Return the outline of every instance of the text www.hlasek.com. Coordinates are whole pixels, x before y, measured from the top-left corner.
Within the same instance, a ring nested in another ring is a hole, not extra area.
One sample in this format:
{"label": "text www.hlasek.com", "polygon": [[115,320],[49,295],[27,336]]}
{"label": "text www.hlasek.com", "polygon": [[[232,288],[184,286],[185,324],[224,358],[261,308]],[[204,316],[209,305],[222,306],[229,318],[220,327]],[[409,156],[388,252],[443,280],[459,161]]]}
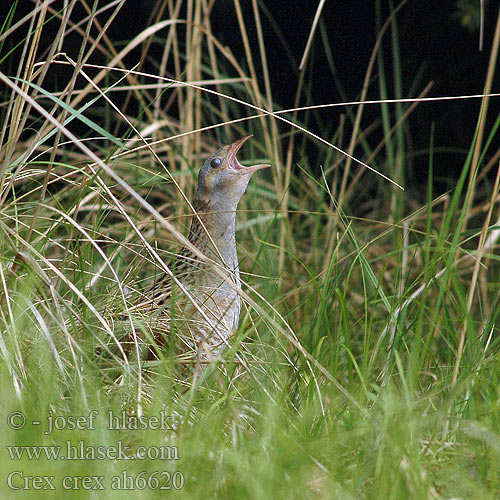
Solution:
{"label": "text www.hlasek.com", "polygon": [[132,454],[130,446],[123,445],[121,441],[117,441],[115,446],[93,446],[87,445],[83,440],[73,445],[71,441],[66,441],[64,446],[6,446],[11,460],[21,460],[24,458],[31,460],[38,460],[42,458],[49,460],[129,460],[134,459],[143,460],[147,459],[154,460],[179,460],[178,450],[176,446],[136,446]]}

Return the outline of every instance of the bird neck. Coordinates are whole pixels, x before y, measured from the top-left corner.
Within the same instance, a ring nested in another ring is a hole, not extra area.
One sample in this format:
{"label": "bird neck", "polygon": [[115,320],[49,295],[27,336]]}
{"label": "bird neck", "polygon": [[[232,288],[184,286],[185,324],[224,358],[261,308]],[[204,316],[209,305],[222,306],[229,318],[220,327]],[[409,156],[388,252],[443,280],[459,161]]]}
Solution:
{"label": "bird neck", "polygon": [[226,207],[219,207],[215,204],[211,203],[208,204],[195,199],[193,206],[198,215],[193,215],[188,240],[208,257],[220,262],[222,257],[223,264],[238,274],[238,260],[236,246],[235,230],[236,218],[236,210],[228,211]]}

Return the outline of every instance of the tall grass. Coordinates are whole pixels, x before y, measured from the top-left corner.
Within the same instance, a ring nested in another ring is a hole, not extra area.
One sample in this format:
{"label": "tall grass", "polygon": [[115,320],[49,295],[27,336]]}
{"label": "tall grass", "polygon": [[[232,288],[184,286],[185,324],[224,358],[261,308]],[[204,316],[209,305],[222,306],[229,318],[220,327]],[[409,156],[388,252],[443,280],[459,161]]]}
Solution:
{"label": "tall grass", "polygon": [[[433,172],[437,161],[431,124],[427,151],[414,152],[404,133],[410,114],[430,92],[431,82],[417,82],[410,96],[403,90],[397,25],[404,3],[382,20],[358,103],[343,108],[338,127],[321,134],[313,107],[283,112],[274,100],[266,55],[269,51],[262,29],[263,6],[254,0],[245,15],[239,0],[232,6],[246,54],[241,61],[211,32],[212,1],[157,1],[148,28],[132,40],[118,45],[106,35],[123,3],[35,1],[29,13],[20,20],[16,1],[1,26],[0,45],[2,93],[0,143],[0,364],[2,497],[65,498],[158,498],[167,493],[180,498],[496,498],[500,495],[499,320],[500,310],[498,244],[499,151],[495,145],[500,117],[487,129],[488,97],[484,97],[475,135],[459,146],[464,150],[462,175],[444,196],[433,193]],[[272,172],[255,175],[240,206],[238,240],[246,303],[239,328],[221,360],[186,371],[194,361],[176,355],[171,343],[159,350],[159,361],[141,362],[119,342],[123,332],[148,335],[148,317],[141,321],[126,314],[132,297],[168,268],[169,258],[185,241],[197,171],[204,158],[220,144],[252,132],[254,139],[240,156],[272,163]],[[427,192],[415,200],[406,186],[405,166],[414,154],[426,154],[430,165]],[[63,446],[81,446],[88,454],[78,461],[16,455],[13,446]],[[296,99],[314,101],[309,84],[316,76],[309,43],[302,60]],[[369,90],[379,94],[380,120],[369,124],[363,116]],[[134,417],[150,418],[148,429],[110,429],[109,414],[132,425]],[[499,42],[500,27],[493,41],[484,94],[491,93]],[[333,63],[325,26],[315,21],[311,32]],[[381,42],[392,44],[392,61],[382,58]],[[117,443],[128,449],[119,460],[112,455]],[[23,478],[53,475],[53,491],[49,481]],[[332,80],[343,90],[332,65]],[[154,419],[167,416],[159,430]]]}

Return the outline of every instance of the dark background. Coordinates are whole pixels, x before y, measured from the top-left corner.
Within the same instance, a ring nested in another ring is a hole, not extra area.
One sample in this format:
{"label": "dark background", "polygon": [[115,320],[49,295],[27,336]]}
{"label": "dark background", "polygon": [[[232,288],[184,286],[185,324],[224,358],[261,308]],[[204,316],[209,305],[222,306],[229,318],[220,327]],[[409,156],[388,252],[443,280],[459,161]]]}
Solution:
{"label": "dark background", "polygon": [[[403,89],[402,97],[414,97],[431,81],[435,82],[429,96],[446,96],[480,94],[483,90],[498,9],[497,3],[492,1],[485,3],[483,51],[479,51],[479,28],[466,14],[477,14],[479,2],[463,0],[409,0],[397,15]],[[360,93],[369,59],[377,37],[377,16],[381,25],[390,13],[390,1],[384,0],[327,0],[322,12],[321,21],[334,59],[335,75],[342,87],[341,93],[336,85],[324,51],[325,40],[317,29],[306,80],[310,99],[302,99],[301,104],[320,104],[356,100]],[[319,1],[291,0],[270,0],[260,5],[274,100],[280,108],[293,107],[299,74],[298,69]],[[425,152],[430,142],[431,126],[435,126],[435,174],[438,178],[456,177],[460,172],[472,140],[480,106],[480,99],[421,103],[409,119],[406,132],[411,141],[413,151]],[[156,0],[128,0],[109,30],[108,35],[115,42],[130,40],[147,26]],[[242,61],[246,58],[232,0],[216,0],[211,18],[214,33]],[[332,108],[320,112],[309,124],[312,130],[330,139],[338,124],[343,108]],[[389,29],[384,38],[383,48],[389,97],[395,97],[392,75],[392,43]],[[250,1],[241,1],[244,16],[254,53],[254,62],[259,65],[258,46],[254,28],[252,5]],[[428,160],[425,153],[412,158],[409,177],[418,183],[425,182]],[[362,125],[366,127],[380,117],[380,107],[372,105],[365,108]],[[490,101],[488,126],[492,125],[499,111],[499,97]],[[378,83],[374,80],[367,95],[369,99],[379,99]],[[25,0],[19,4],[16,18],[20,17],[32,4]],[[132,66],[138,62],[138,54],[131,54],[126,62]],[[493,92],[498,91],[500,78],[496,75]],[[315,152],[312,144],[307,151],[314,157]],[[71,19],[79,13],[76,8]],[[372,140],[379,142],[376,133]],[[51,34],[48,28],[43,36]],[[447,187],[445,182],[437,186]]]}

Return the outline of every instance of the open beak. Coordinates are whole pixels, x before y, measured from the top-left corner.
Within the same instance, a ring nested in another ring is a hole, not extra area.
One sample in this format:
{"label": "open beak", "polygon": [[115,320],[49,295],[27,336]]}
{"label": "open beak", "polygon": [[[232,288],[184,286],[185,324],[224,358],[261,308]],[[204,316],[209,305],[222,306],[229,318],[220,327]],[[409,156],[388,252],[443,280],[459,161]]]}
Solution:
{"label": "open beak", "polygon": [[253,173],[258,170],[272,166],[268,164],[262,164],[246,167],[240,164],[236,156],[238,152],[246,141],[253,136],[249,135],[236,141],[231,144],[228,156],[228,163],[231,169],[236,172],[243,174],[249,174]]}

